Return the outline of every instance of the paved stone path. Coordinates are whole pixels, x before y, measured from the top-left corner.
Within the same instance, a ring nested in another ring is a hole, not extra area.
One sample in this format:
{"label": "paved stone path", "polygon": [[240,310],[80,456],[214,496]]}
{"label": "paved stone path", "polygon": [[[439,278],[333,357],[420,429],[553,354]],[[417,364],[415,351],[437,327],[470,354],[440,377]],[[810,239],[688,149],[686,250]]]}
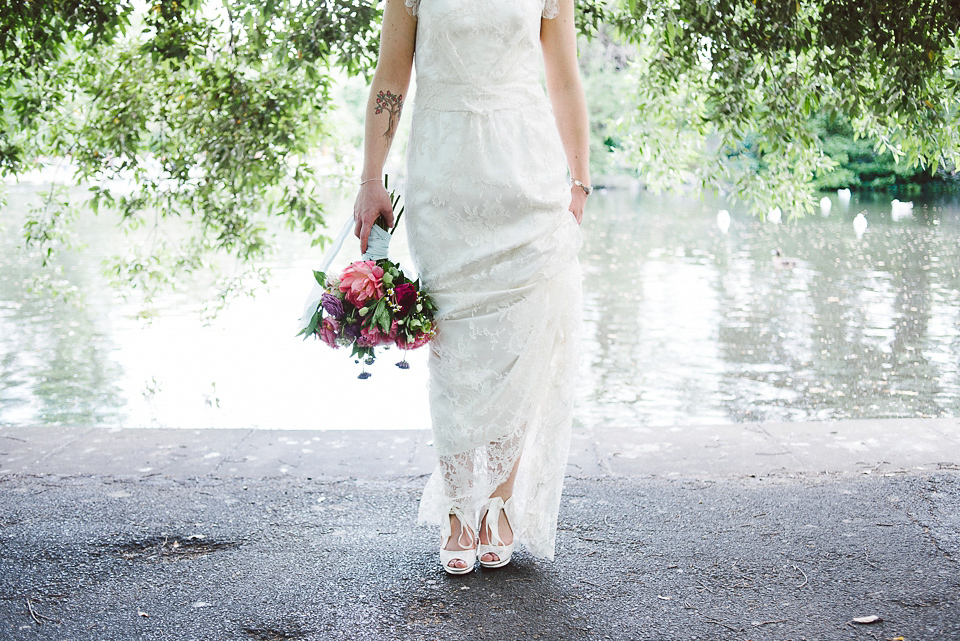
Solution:
{"label": "paved stone path", "polygon": [[[892,420],[683,428],[663,431],[612,428],[576,434],[561,509],[556,562],[537,561],[521,551],[507,568],[450,578],[436,565],[437,532],[414,524],[419,493],[432,464],[428,433],[412,432],[193,431],[0,428],[0,639],[129,641],[135,639],[257,640],[411,639],[834,640],[958,641],[960,631],[960,420]],[[868,615],[882,619],[870,625],[853,622]]]}

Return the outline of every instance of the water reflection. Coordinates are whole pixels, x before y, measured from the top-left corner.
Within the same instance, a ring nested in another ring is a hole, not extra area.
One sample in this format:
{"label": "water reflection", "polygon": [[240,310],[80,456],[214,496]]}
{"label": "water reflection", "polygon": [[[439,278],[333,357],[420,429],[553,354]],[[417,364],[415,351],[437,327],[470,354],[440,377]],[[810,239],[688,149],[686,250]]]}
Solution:
{"label": "water reflection", "polygon": [[[814,420],[849,417],[956,416],[960,405],[957,371],[960,360],[960,278],[958,274],[957,201],[942,198],[934,203],[916,203],[914,217],[892,222],[888,200],[854,200],[850,207],[834,206],[830,217],[811,217],[790,224],[772,225],[736,214],[727,236],[715,226],[719,205],[698,199],[635,197],[619,194],[596,201],[585,248],[588,339],[579,417],[581,424],[661,425],[756,420]],[[853,231],[852,218],[865,209],[871,226],[860,240]],[[779,248],[786,260],[771,256]]]}
{"label": "water reflection", "polygon": [[[778,225],[760,223],[729,206],[706,200],[617,192],[594,197],[584,226],[585,338],[576,420],[579,425],[663,426],[765,420],[811,420],[851,417],[960,416],[960,202],[948,198],[916,203],[911,216],[893,222],[889,200],[839,202],[834,195],[831,214]],[[284,251],[275,259],[272,291],[237,304],[208,327],[202,327],[198,308],[206,291],[184,292],[159,302],[159,316],[148,325],[103,285],[99,260],[127,240],[104,219],[84,219],[80,231],[89,249],[65,254],[60,264],[63,281],[78,292],[78,304],[53,301],[27,290],[33,263],[15,250],[20,234],[16,220],[35,193],[15,187],[0,225],[0,423],[205,427],[322,428],[426,428],[425,355],[414,352],[411,371],[396,370],[389,356],[376,365],[373,379],[358,382],[356,366],[342,353],[293,339],[291,331],[320,255],[300,239],[284,238]],[[870,225],[860,240],[853,231],[852,218],[865,208]],[[723,206],[734,217],[726,235],[717,228],[716,213]],[[392,255],[410,265],[401,233],[397,235]],[[336,230],[350,209],[335,207],[330,226]],[[345,248],[340,263],[352,258]]]}
{"label": "water reflection", "polygon": [[[19,230],[7,215],[0,222],[0,365],[0,422],[26,424],[90,424],[115,423],[124,402],[117,382],[124,373],[110,355],[110,336],[98,319],[96,305],[80,306],[31,292],[29,265],[33,265],[15,247],[19,239]],[[67,254],[60,266],[64,272],[63,289],[96,290],[99,285],[90,281],[82,265],[83,255]],[[27,201],[34,197],[33,191],[14,190],[9,198]]]}

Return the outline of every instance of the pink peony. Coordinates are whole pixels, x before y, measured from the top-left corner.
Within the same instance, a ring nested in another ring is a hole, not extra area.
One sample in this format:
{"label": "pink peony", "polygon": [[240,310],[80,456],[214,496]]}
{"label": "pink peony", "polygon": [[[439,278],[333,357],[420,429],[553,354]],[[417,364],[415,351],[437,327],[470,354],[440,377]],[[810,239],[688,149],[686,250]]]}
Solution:
{"label": "pink peony", "polygon": [[336,341],[339,331],[339,324],[333,319],[328,317],[323,319],[322,326],[318,328],[317,332],[321,340],[332,348],[338,348]]}
{"label": "pink peony", "polygon": [[340,291],[344,292],[346,299],[358,308],[363,307],[368,301],[378,299],[383,296],[383,289],[382,278],[384,273],[382,268],[376,265],[375,261],[356,261],[344,269],[339,286]]}

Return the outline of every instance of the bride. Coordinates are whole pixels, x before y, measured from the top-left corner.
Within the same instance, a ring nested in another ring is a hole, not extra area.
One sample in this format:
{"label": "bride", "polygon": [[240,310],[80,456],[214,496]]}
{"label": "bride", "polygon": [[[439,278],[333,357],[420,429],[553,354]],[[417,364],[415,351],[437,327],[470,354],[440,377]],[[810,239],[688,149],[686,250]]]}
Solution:
{"label": "bride", "polygon": [[417,86],[407,157],[405,204],[409,247],[423,287],[438,305],[435,339],[430,343],[430,411],[438,464],[420,500],[419,522],[441,525],[440,563],[448,574],[471,573],[477,560],[485,568],[506,566],[518,541],[533,555],[553,560],[559,504],[568,451],[580,334],[581,274],[577,256],[582,241],[579,228],[590,187],[586,106],[577,65],[573,0],[386,0],[378,61],[366,110],[364,166],[353,215],[363,252],[372,226],[381,215],[393,226],[391,204],[381,178],[384,161],[393,140],[415,63]]}

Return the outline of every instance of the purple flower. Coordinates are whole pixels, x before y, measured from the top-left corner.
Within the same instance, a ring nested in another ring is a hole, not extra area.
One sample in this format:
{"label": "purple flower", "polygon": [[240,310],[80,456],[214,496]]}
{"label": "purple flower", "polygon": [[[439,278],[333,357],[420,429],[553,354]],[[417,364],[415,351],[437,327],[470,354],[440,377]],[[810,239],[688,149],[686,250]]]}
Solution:
{"label": "purple flower", "polygon": [[350,324],[343,327],[343,335],[347,338],[352,342],[355,342],[360,335],[361,331],[361,327],[359,323],[354,324]]}
{"label": "purple flower", "polygon": [[328,292],[322,294],[321,302],[324,309],[330,316],[339,321],[343,320],[345,316],[341,299],[335,295]]}

